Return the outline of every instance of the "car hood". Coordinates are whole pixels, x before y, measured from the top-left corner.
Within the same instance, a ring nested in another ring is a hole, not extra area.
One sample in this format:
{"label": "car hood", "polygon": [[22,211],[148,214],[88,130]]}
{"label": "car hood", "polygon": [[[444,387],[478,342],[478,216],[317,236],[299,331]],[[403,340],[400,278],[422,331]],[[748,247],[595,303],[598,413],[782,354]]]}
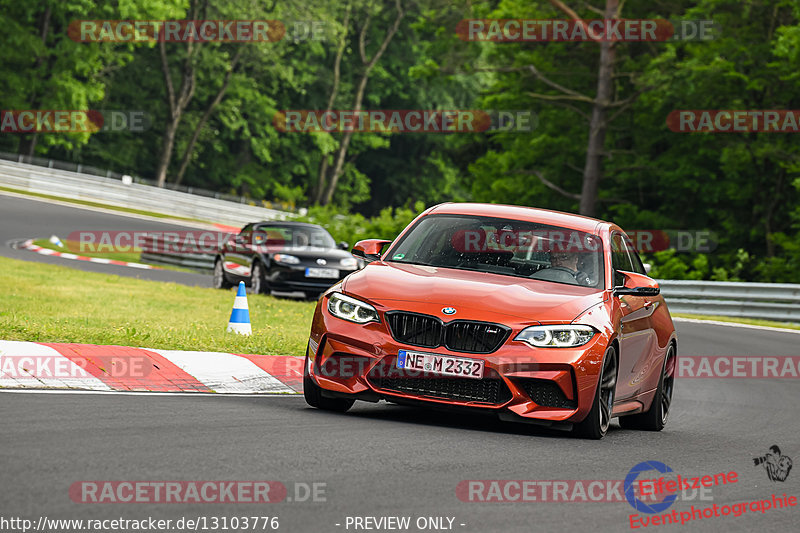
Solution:
{"label": "car hood", "polygon": [[290,254],[302,258],[314,258],[339,259],[353,257],[349,252],[344,250],[333,248],[312,247],[272,246],[263,245],[257,249],[263,253],[273,254],[278,253]]}
{"label": "car hood", "polygon": [[532,321],[547,322],[571,322],[586,309],[603,301],[605,292],[590,288],[495,274],[408,264],[378,262],[371,264],[346,278],[343,288],[345,293],[391,307],[413,310],[413,306],[398,306],[396,302],[416,302],[456,308],[458,315],[452,318],[468,318],[462,311],[470,310],[469,319],[482,319],[475,315],[486,315],[483,319],[491,321],[493,315],[506,315]]}

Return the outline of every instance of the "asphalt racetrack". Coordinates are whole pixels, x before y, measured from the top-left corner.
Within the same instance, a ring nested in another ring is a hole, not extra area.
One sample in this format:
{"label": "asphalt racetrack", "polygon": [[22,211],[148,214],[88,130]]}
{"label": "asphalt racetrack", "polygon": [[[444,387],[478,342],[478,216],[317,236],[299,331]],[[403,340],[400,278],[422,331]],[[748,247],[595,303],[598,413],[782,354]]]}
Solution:
{"label": "asphalt racetrack", "polygon": [[[279,516],[281,532],[365,531],[346,526],[348,517],[408,516],[453,518],[452,531],[475,532],[631,531],[629,516],[636,511],[626,502],[469,502],[460,500],[455,489],[462,480],[623,480],[633,466],[648,460],[661,461],[683,476],[694,477],[736,471],[739,481],[713,489],[710,500],[677,501],[669,511],[768,499],[774,494],[800,495],[800,472],[796,466],[784,483],[770,481],[763,466],[755,466],[753,458],[764,455],[773,444],[794,461],[800,460],[799,381],[795,379],[678,379],[670,419],[661,434],[621,430],[615,422],[603,441],[578,440],[568,435],[470,414],[443,413],[385,404],[357,403],[347,415],[332,414],[308,408],[301,396],[237,397],[108,393],[0,392],[0,482],[3,516],[95,519],[260,516]],[[324,483],[324,493],[316,502],[287,500],[276,504],[82,504],[71,501],[69,486],[83,480],[147,481],[272,480],[283,482],[291,499],[303,484]],[[29,238],[82,229],[165,229],[164,224],[52,205],[0,196],[0,241]],[[679,358],[706,355],[798,355],[800,333],[678,322]],[[684,525],[648,526],[646,531],[800,531],[800,507],[695,520]],[[21,259],[67,264],[74,267],[198,285],[206,284],[208,276],[164,271],[127,271],[123,268],[49,258],[3,246],[0,254]]]}

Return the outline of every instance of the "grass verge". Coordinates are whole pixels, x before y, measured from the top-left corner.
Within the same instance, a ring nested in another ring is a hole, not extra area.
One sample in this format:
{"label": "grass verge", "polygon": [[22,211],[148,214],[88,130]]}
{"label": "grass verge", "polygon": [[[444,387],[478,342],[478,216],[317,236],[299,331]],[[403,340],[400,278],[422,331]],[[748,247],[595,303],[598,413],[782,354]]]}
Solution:
{"label": "grass verge", "polygon": [[33,241],[34,245],[60,252],[72,253],[78,255],[86,257],[101,258],[127,262],[146,264],[150,264],[162,269],[184,272],[208,272],[211,270],[195,269],[168,264],[156,263],[141,260],[141,251],[132,247],[133,251],[108,253],[98,252],[88,252],[80,251],[80,243],[73,241],[63,241],[66,247],[59,247],[48,240],[50,239],[38,239]]}
{"label": "grass verge", "polygon": [[59,252],[66,253],[70,253],[86,257],[101,258],[127,262],[142,263],[141,258],[141,250],[132,247],[130,252],[120,252],[108,253],[81,251],[80,243],[76,241],[62,241],[65,247],[60,247],[50,242],[49,239],[35,239],[33,244],[43,248],[50,249]]}
{"label": "grass verge", "polygon": [[679,313],[671,313],[673,317],[677,317],[684,318],[702,320],[712,320],[750,325],[772,327],[785,329],[800,330],[800,324],[779,322],[766,320],[719,316],[713,316]]}
{"label": "grass verge", "polygon": [[195,350],[258,354],[303,355],[307,341],[315,302],[282,299],[260,295],[248,295],[253,336],[245,337],[225,332],[236,292],[201,288],[81,271],[63,267],[0,257],[0,339],[48,342],[68,342],[133,346],[161,349]]}

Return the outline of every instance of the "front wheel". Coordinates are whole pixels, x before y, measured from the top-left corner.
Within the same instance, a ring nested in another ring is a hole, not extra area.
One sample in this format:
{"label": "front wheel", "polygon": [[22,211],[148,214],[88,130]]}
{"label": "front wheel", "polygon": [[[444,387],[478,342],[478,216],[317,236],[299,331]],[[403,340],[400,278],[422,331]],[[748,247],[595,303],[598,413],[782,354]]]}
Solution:
{"label": "front wheel", "polygon": [[609,347],[604,356],[602,367],[593,405],[587,417],[581,422],[576,424],[573,431],[580,437],[591,439],[601,439],[607,432],[610,423],[615,395],[617,376],[617,363],[616,352],[613,347]]}
{"label": "front wheel", "polygon": [[315,383],[313,379],[308,373],[308,361],[306,358],[306,369],[304,373],[303,388],[304,397],[308,405],[322,410],[340,412],[345,412],[351,408],[355,400],[340,398],[329,398],[322,396],[322,389]]}
{"label": "front wheel", "polygon": [[651,431],[660,431],[665,427],[669,413],[673,395],[676,360],[674,345],[670,344],[665,359],[656,393],[648,411],[639,414],[620,417],[620,425],[624,428]]}
{"label": "front wheel", "polygon": [[217,259],[214,264],[213,277],[213,287],[217,289],[228,289],[232,287],[232,285],[225,277],[223,266],[222,259]]}
{"label": "front wheel", "polygon": [[255,294],[270,294],[270,290],[265,280],[265,272],[261,262],[255,262],[252,267],[251,276],[251,291]]}

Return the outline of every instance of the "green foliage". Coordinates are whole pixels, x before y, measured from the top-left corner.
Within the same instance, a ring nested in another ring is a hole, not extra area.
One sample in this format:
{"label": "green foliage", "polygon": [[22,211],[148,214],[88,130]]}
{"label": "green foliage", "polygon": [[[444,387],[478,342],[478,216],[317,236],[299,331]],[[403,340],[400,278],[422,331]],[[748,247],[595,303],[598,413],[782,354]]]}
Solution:
{"label": "green foliage", "polygon": [[[613,99],[630,103],[613,107],[606,139],[598,216],[632,230],[654,229],[711,230],[721,236],[717,251],[705,256],[661,252],[651,258],[657,276],[690,279],[730,279],[800,282],[800,147],[796,135],[771,133],[676,133],[666,126],[666,116],[679,109],[799,109],[800,5],[796,0],[680,0],[658,3],[636,0],[623,3],[622,18],[713,19],[721,30],[709,41],[617,43]],[[330,208],[310,207],[310,216],[328,226],[337,238],[352,243],[366,237],[392,238],[424,206],[451,200],[518,204],[574,212],[578,209],[592,104],[582,99],[559,99],[558,85],[592,99],[596,93],[599,52],[596,43],[502,43],[462,41],[454,30],[459,21],[472,18],[557,19],[566,17],[552,2],[516,0],[401,0],[407,16],[367,82],[364,109],[435,109],[528,110],[539,119],[532,131],[494,131],[474,133],[355,133]],[[289,35],[277,43],[205,43],[196,57],[196,90],[176,136],[175,154],[167,175],[171,179],[198,123],[221,85],[232,55],[243,52],[223,99],[199,134],[183,184],[301,207],[313,202],[323,160],[333,164],[342,133],[284,133],[272,123],[277,110],[325,109],[331,96],[338,39],[345,37],[335,109],[351,109],[364,66],[359,43],[362,30],[368,56],[377,48],[394,17],[394,2],[370,1],[299,3],[222,0],[209,3],[209,18],[285,20]],[[0,136],[0,150],[27,152],[35,141],[36,154],[152,178],[168,116],[160,56],[154,44],[76,43],[66,35],[69,22],[77,19],[184,18],[190,0],[85,0],[26,2],[0,0],[0,19],[6,34],[0,45],[0,96],[4,108],[143,110],[153,118],[150,131]],[[321,40],[295,38],[293,21],[324,21]],[[176,81],[185,45],[172,43],[167,45]],[[566,1],[583,18],[599,17],[585,2]],[[41,36],[46,13],[50,21],[44,40]],[[343,27],[348,4],[351,22]]]}

